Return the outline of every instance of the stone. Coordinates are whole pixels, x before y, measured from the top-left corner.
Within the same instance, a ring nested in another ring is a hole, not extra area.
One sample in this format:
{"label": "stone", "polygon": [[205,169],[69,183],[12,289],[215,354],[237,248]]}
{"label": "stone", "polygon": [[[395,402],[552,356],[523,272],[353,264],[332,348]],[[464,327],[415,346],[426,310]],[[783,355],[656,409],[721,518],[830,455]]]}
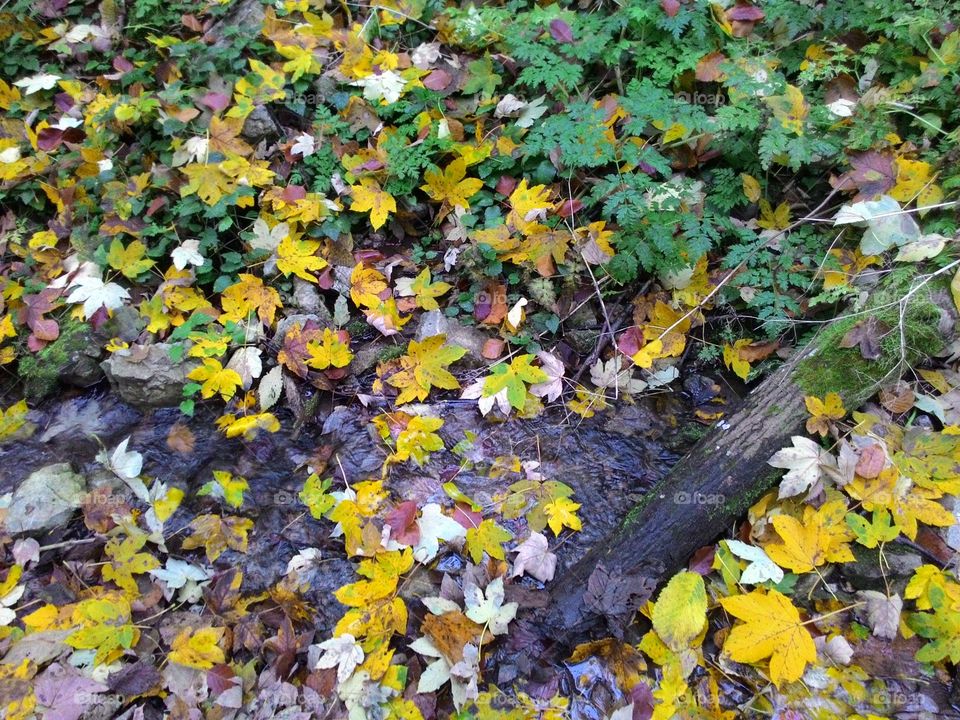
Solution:
{"label": "stone", "polygon": [[251,28],[257,28],[261,27],[265,18],[264,4],[259,0],[241,0],[235,4],[228,14],[208,31],[207,36],[213,40],[213,48],[223,48],[230,44],[231,39],[225,31],[229,28],[237,28],[249,33]]}
{"label": "stone", "polygon": [[292,305],[304,313],[317,315],[332,322],[332,318],[324,300],[318,290],[316,285],[295,277],[294,281],[292,301]]}
{"label": "stone", "polygon": [[158,343],[150,345],[135,345],[125,352],[116,352],[100,364],[111,384],[124,401],[137,407],[161,407],[178,405],[182,398],[182,388],[188,381],[187,375],[201,363],[192,357],[175,363],[170,357],[170,344]]}
{"label": "stone", "polygon": [[421,317],[416,336],[418,341],[440,334],[446,335],[447,344],[455,344],[466,349],[467,353],[461,361],[474,366],[487,363],[482,354],[484,344],[489,337],[476,328],[463,325],[455,319],[446,317],[440,310],[425,312]]}
{"label": "stone", "polygon": [[39,534],[63,525],[69,521],[75,509],[80,507],[82,499],[86,492],[86,482],[82,476],[74,472],[67,462],[44,467],[32,473],[14,491],[4,522],[6,530],[12,535],[25,534]]}
{"label": "stone", "polygon": [[319,313],[310,313],[292,314],[280,319],[277,323],[276,332],[274,336],[276,342],[282,342],[288,332],[295,324],[299,324],[303,328],[307,322],[312,320],[322,329],[328,327],[333,328],[333,322],[329,312],[325,308]]}
{"label": "stone", "polygon": [[246,118],[241,131],[241,136],[248,140],[257,141],[267,137],[274,136],[279,134],[279,127],[266,107],[262,105],[258,105],[254,109]]}

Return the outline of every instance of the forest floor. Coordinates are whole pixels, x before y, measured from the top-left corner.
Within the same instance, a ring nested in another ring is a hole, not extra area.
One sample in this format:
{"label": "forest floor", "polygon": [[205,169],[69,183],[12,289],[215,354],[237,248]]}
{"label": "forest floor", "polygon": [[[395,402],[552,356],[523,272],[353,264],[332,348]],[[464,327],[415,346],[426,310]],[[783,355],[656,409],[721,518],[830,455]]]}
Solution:
{"label": "forest floor", "polygon": [[[0,718],[17,719],[447,718],[960,718],[960,529],[960,343],[953,323],[960,308],[957,191],[960,186],[960,19],[954,4],[666,1],[444,4],[435,0],[226,2],[14,0],[0,10]],[[693,446],[733,415],[754,387],[813,341],[823,362],[805,378],[806,429],[768,459],[776,486],[754,502],[690,490],[671,495],[695,529],[705,516],[735,508],[730,525],[655,586],[626,588],[624,578],[590,575],[589,604],[609,621],[603,631],[550,633],[538,622],[566,571],[617,528]],[[850,392],[851,375],[881,377],[868,401]],[[893,299],[877,312],[866,302],[881,286]]]}

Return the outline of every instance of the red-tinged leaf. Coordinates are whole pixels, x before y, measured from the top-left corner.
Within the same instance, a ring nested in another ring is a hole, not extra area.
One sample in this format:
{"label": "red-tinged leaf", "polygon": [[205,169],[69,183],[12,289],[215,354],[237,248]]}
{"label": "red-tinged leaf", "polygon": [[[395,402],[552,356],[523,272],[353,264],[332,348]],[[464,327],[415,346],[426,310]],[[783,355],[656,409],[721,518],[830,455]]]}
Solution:
{"label": "red-tinged leaf", "polygon": [[765,18],[765,15],[760,8],[742,0],[738,0],[733,7],[726,11],[726,16],[728,20],[735,21],[755,23]]}
{"label": "red-tinged leaf", "polygon": [[221,112],[229,106],[230,98],[228,95],[221,93],[211,92],[202,97],[200,102],[215,112]]}
{"label": "red-tinged leaf", "polygon": [[494,360],[498,358],[502,355],[506,342],[499,338],[488,338],[485,342],[481,351],[481,355],[485,358],[490,360]]}
{"label": "red-tinged leaf", "polygon": [[418,543],[420,538],[420,532],[416,520],[419,509],[415,501],[404,501],[393,508],[387,515],[384,523],[391,528],[390,539],[405,545],[414,545]]}
{"label": "red-tinged leaf", "polygon": [[199,20],[193,15],[188,13],[183,15],[181,19],[182,24],[188,29],[198,33],[203,31],[203,27]]}
{"label": "red-tinged leaf", "polygon": [[112,62],[113,67],[119,72],[126,73],[135,69],[135,65],[131,61],[124,57],[120,56],[116,56]]}
{"label": "red-tinged leaf", "polygon": [[436,91],[441,91],[445,89],[449,86],[452,79],[449,73],[442,69],[434,69],[427,77],[423,79],[423,85],[429,89]]}
{"label": "red-tinged leaf", "polygon": [[496,192],[504,196],[510,196],[518,184],[517,180],[508,176],[501,176],[495,187]]}
{"label": "red-tinged leaf", "polygon": [[167,196],[160,196],[151,201],[145,214],[147,218],[150,217],[163,207],[167,205],[168,201]]}
{"label": "red-tinged leaf", "polygon": [[720,64],[726,60],[726,56],[717,50],[702,57],[698,62],[695,71],[696,80],[702,82],[716,82],[721,81],[724,75],[719,68]]}
{"label": "red-tinged leaf", "polygon": [[621,334],[617,341],[617,347],[620,352],[630,357],[636,354],[646,343],[641,329],[635,326],[629,328]]}
{"label": "red-tinged leaf", "polygon": [[702,547],[694,553],[689,562],[688,569],[701,575],[706,576],[711,572],[716,550],[716,545],[711,545]]}
{"label": "red-tinged leaf", "polygon": [[883,447],[880,443],[874,443],[862,449],[855,469],[857,474],[864,478],[869,479],[877,478],[880,474],[886,464],[886,453]]}
{"label": "red-tinged leaf", "polygon": [[461,503],[457,503],[454,509],[452,517],[466,529],[478,528],[483,519],[481,513],[473,511],[468,505]]}
{"label": "red-tinged leaf", "polygon": [[305,187],[298,185],[288,185],[282,190],[281,197],[286,203],[294,204],[306,198],[307,192]]}
{"label": "red-tinged leaf", "polygon": [[850,157],[851,170],[848,176],[858,189],[862,198],[869,199],[884,193],[893,188],[897,180],[897,171],[893,156],[874,151],[868,151]]}
{"label": "red-tinged leaf", "polygon": [[571,27],[564,21],[560,19],[555,19],[550,22],[549,28],[552,38],[559,43],[567,44],[575,42]]}
{"label": "red-tinged leaf", "polygon": [[660,4],[662,9],[668,17],[675,17],[679,12],[681,5],[678,0],[661,0]]}
{"label": "red-tinged leaf", "polygon": [[329,290],[333,288],[335,279],[332,266],[327,266],[320,274],[317,279],[317,283],[322,290]]}
{"label": "red-tinged leaf", "polygon": [[564,219],[572,217],[576,213],[583,209],[583,204],[577,197],[563,201],[557,211],[557,214]]}

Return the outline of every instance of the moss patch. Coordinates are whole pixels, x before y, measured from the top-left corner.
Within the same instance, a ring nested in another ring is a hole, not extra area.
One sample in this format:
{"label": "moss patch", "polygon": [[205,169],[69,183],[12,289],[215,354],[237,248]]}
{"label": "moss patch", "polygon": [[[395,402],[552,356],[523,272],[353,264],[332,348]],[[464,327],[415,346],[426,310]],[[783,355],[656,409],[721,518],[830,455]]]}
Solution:
{"label": "moss patch", "polygon": [[18,373],[22,380],[26,397],[34,401],[41,399],[54,390],[61,372],[71,361],[74,353],[85,348],[89,340],[88,327],[84,324],[72,320],[61,324],[59,337],[37,353],[24,355],[19,361]]}
{"label": "moss patch", "polygon": [[[901,322],[899,300],[907,294],[916,275],[913,268],[905,268],[891,273],[880,289],[874,292],[866,313],[832,322],[813,339],[817,352],[799,363],[792,376],[793,381],[807,394],[822,397],[829,392],[838,392],[849,406],[856,406],[868,398],[885,378],[892,378],[903,361],[912,366],[929,352],[942,346],[943,340],[937,329],[941,311],[931,297],[943,284],[934,280],[923,287],[910,298],[902,317],[905,342],[905,358],[901,352],[901,337],[898,327]],[[881,356],[876,360],[866,360],[858,348],[840,348],[841,339],[859,322],[873,315],[892,329],[880,341]]]}

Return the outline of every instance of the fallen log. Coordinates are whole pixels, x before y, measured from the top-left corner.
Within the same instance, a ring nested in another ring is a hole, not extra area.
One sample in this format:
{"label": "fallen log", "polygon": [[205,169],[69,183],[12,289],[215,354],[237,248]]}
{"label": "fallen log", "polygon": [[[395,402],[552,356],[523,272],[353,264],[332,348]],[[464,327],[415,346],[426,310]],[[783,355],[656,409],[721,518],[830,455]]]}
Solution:
{"label": "fallen log", "polygon": [[[539,618],[550,637],[559,642],[584,634],[606,620],[605,631],[620,635],[638,607],[646,601],[660,583],[686,564],[697,549],[712,543],[744,515],[747,509],[783,475],[766,463],[777,450],[790,445],[790,437],[801,432],[807,416],[803,396],[838,392],[849,409],[860,406],[882,385],[897,380],[904,369],[941,350],[957,337],[957,315],[947,287],[949,267],[926,276],[917,276],[912,269],[894,271],[871,294],[866,310],[843,317],[823,327],[812,340],[751,392],[745,404],[731,416],[715,424],[708,434],[627,514],[620,527],[556,579],[549,602]],[[879,341],[879,358],[866,360],[858,347],[842,348],[839,343],[853,327],[873,316],[887,329]]]}

